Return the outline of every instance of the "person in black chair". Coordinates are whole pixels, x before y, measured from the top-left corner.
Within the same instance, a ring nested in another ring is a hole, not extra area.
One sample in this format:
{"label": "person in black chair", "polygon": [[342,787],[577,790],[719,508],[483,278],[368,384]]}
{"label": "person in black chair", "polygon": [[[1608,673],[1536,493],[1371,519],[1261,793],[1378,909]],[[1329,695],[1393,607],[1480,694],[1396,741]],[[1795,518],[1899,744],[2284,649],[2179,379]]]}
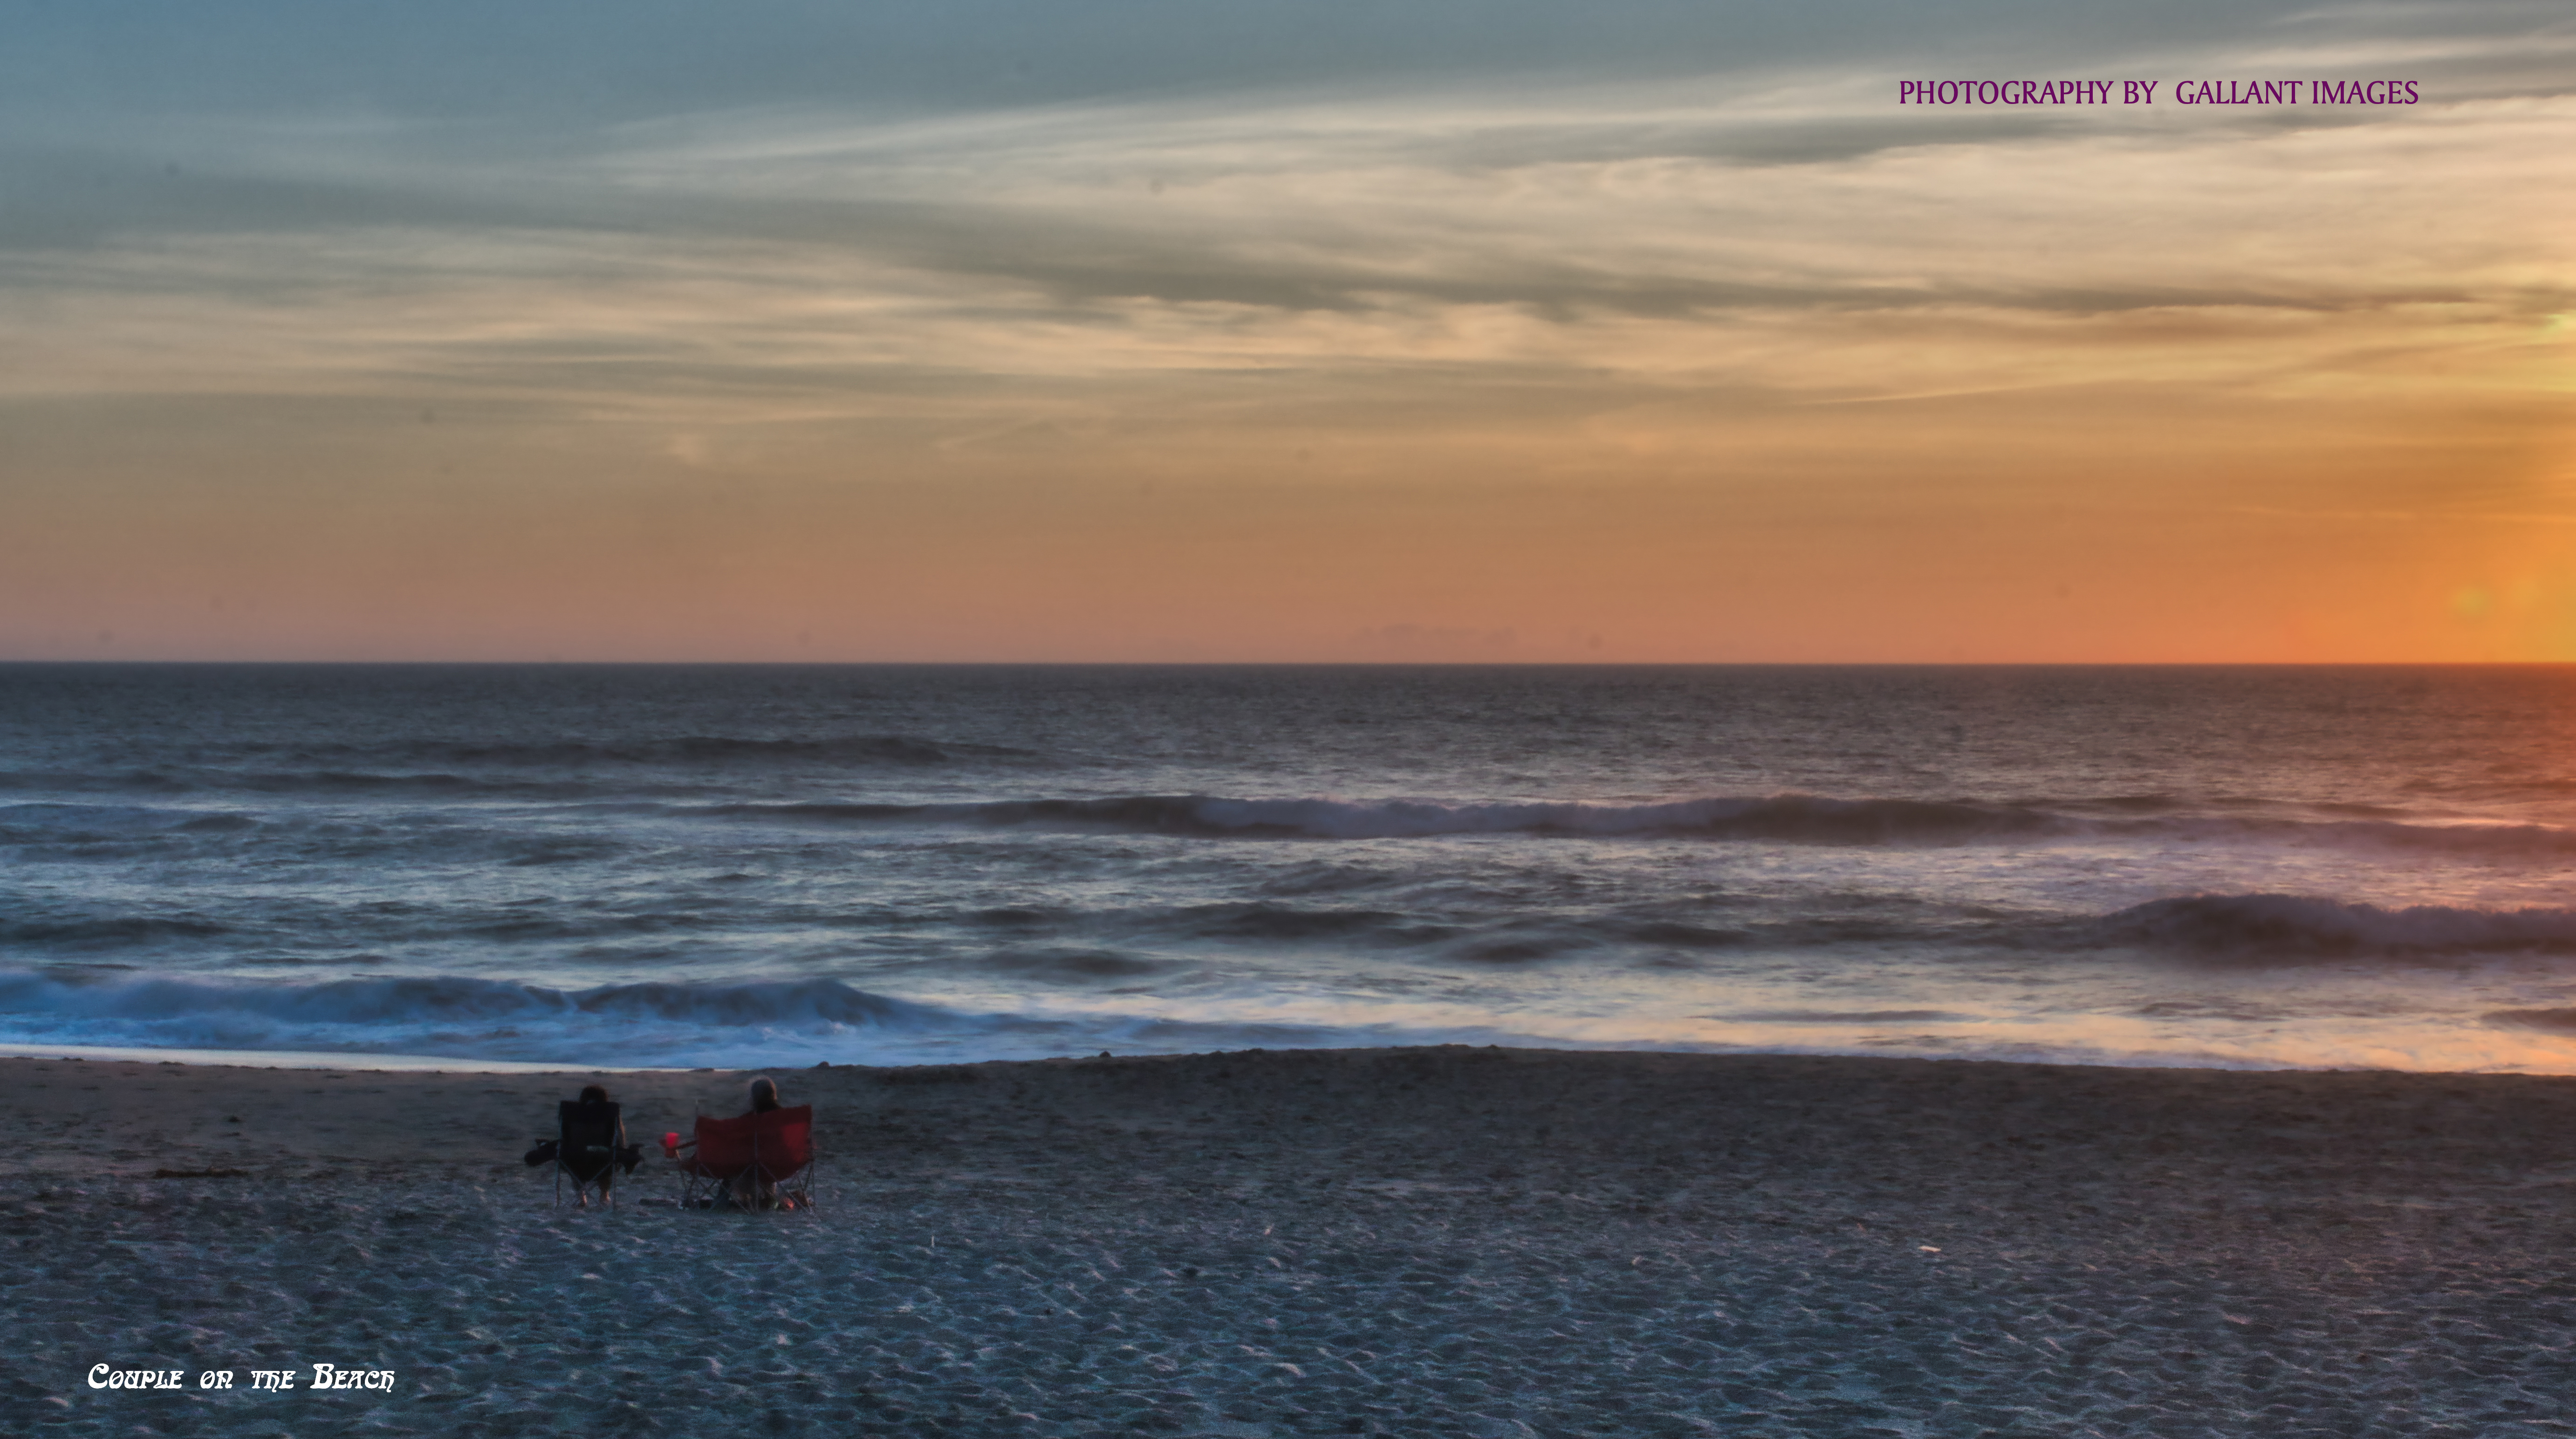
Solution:
{"label": "person in black chair", "polygon": [[587,1206],[594,1190],[603,1203],[613,1202],[613,1183],[620,1167],[631,1172],[640,1161],[640,1147],[627,1144],[619,1105],[610,1100],[604,1086],[585,1086],[577,1100],[560,1103],[558,1138],[540,1145],[524,1157],[530,1167],[551,1161],[555,1164],[556,1198],[560,1202],[564,1180],[571,1179],[576,1204]]}

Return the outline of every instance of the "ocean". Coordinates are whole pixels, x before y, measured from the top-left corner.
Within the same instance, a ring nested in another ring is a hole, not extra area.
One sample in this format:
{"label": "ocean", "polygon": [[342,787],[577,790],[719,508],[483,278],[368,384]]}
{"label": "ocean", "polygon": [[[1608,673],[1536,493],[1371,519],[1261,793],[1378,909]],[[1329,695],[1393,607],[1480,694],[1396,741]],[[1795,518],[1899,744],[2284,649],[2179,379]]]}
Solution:
{"label": "ocean", "polygon": [[2576,670],[2547,667],[1185,667],[0,665],[0,1049],[330,1054],[368,1063],[751,1067],[1406,1044],[1870,1054],[2130,1065],[2576,1071]]}

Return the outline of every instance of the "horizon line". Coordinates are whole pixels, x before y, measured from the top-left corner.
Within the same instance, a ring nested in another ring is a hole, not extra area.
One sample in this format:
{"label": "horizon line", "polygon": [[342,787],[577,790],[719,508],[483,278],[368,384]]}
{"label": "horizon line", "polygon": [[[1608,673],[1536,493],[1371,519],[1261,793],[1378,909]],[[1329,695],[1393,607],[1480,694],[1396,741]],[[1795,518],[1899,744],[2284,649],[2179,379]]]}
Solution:
{"label": "horizon line", "polygon": [[2576,667],[2576,660],[1623,660],[1619,661],[1397,660],[828,660],[582,659],[203,659],[0,658],[0,669],[57,668],[243,668],[358,669],[520,668],[955,669],[1346,669],[1425,670],[1866,669],[2529,669]]}

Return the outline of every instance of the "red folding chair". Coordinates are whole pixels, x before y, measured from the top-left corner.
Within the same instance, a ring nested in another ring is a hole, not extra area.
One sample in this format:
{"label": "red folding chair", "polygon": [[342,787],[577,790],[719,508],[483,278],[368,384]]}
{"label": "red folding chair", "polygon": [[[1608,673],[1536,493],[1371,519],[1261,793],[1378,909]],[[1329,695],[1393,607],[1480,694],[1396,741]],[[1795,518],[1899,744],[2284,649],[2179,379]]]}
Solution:
{"label": "red folding chair", "polygon": [[720,1197],[746,1196],[755,1208],[812,1209],[815,1156],[812,1134],[812,1106],[802,1105],[723,1119],[701,1116],[695,1120],[695,1138],[677,1148],[695,1151],[677,1155],[683,1182],[683,1208],[713,1207]]}

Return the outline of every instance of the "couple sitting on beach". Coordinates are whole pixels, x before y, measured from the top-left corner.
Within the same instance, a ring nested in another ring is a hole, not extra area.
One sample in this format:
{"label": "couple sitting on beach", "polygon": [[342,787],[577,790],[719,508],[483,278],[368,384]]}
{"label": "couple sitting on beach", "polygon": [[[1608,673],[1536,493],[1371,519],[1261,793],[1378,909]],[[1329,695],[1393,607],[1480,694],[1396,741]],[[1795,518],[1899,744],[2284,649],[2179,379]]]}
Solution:
{"label": "couple sitting on beach", "polygon": [[[748,1112],[730,1121],[699,1116],[695,1137],[683,1143],[676,1132],[663,1135],[663,1148],[687,1181],[683,1204],[692,1207],[704,1206],[760,1210],[806,1207],[811,1203],[810,1184],[804,1182],[812,1161],[810,1105],[789,1109],[781,1105],[775,1082],[763,1076],[751,1082]],[[572,1180],[576,1203],[587,1205],[593,1193],[608,1203],[618,1172],[632,1173],[641,1160],[641,1147],[627,1142],[621,1111],[601,1085],[585,1086],[577,1100],[559,1104],[559,1134],[524,1155],[527,1165],[555,1164],[558,1199],[565,1179]]]}

